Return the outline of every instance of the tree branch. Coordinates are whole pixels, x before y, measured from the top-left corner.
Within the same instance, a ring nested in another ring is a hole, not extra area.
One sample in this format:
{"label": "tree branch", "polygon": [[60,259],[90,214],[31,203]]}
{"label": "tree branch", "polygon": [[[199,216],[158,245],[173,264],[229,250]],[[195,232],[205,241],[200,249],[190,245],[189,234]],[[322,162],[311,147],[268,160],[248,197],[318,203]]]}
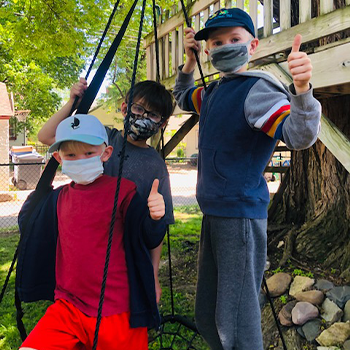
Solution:
{"label": "tree branch", "polygon": [[291,229],[286,236],[285,242],[285,246],[284,250],[283,255],[279,263],[279,267],[281,267],[285,265],[287,263],[288,259],[292,258],[292,254],[294,249],[294,245],[297,234],[297,230],[295,229]]}
{"label": "tree branch", "polygon": [[118,85],[114,80],[112,83],[118,90],[122,98],[125,99],[125,96],[122,91]]}

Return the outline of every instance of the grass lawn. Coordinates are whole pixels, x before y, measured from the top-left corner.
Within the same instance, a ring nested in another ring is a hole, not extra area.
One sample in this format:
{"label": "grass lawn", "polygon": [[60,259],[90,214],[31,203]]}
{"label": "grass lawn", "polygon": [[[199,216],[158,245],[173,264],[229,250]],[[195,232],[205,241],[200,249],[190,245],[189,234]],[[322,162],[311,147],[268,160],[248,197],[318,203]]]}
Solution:
{"label": "grass lawn", "polygon": [[[174,314],[185,316],[193,322],[194,310],[194,303],[196,276],[196,266],[201,220],[201,214],[197,206],[176,207],[175,212],[176,223],[170,227],[170,233],[173,279]],[[16,325],[16,314],[14,304],[14,287],[15,277],[13,272],[3,300],[0,305],[0,350],[15,350],[20,346],[21,342]],[[0,232],[0,287],[2,287],[12,260],[19,237],[18,233],[12,233]],[[165,238],[162,255],[160,270],[160,279],[163,291],[161,301],[159,307],[161,314],[168,315],[172,313],[169,283],[168,252],[167,247],[167,238]],[[24,315],[23,319],[27,332],[32,329],[44,313],[50,302],[44,301],[26,304],[23,303]],[[198,350],[208,350],[198,335],[193,343]],[[150,344],[150,349],[154,350],[159,349],[159,338]],[[184,329],[180,333],[188,339],[194,334]],[[173,345],[174,349],[182,350],[185,348],[182,343],[177,345]],[[176,324],[169,327],[176,327]]]}

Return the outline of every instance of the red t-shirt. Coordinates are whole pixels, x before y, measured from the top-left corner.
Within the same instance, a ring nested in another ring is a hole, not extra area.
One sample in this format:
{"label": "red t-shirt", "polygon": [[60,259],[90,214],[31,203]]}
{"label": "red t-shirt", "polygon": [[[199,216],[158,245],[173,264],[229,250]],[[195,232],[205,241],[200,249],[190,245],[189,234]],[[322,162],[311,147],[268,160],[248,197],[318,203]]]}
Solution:
{"label": "red t-shirt", "polygon": [[[107,247],[109,230],[117,182],[117,178],[104,175],[87,185],[80,185],[73,182],[62,189],[59,195],[57,207],[59,236],[57,242],[55,299],[64,299],[70,302],[86,315],[96,317],[100,295]],[[107,279],[102,316],[108,316],[129,311],[129,290],[126,261],[123,243],[124,221],[128,206],[136,191],[135,183],[122,178],[120,189]]]}

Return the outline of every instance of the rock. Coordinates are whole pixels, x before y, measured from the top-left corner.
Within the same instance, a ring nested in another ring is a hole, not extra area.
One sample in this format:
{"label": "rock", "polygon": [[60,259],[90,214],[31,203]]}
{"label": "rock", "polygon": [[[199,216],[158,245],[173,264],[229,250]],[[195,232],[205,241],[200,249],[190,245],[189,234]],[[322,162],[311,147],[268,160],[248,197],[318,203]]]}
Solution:
{"label": "rock", "polygon": [[317,350],[340,350],[340,348],[336,346],[326,347],[320,346],[322,347],[317,347]]}
{"label": "rock", "polygon": [[342,309],[344,308],[345,304],[349,299],[350,301],[350,286],[342,286],[338,287],[335,287],[328,291],[326,294],[327,297],[334,302]]}
{"label": "rock", "polygon": [[280,323],[285,326],[291,326],[293,325],[292,318],[292,310],[295,306],[297,302],[298,301],[293,300],[293,301],[288,302],[281,310],[278,315]]}
{"label": "rock", "polygon": [[350,322],[343,323],[341,322],[337,322],[339,323],[335,323],[321,333],[316,339],[316,340],[320,345],[325,346],[335,346],[343,343],[347,340],[350,335]]}
{"label": "rock", "polygon": [[290,289],[289,294],[293,297],[295,297],[296,294],[300,292],[306,291],[311,289],[311,288],[314,283],[314,279],[312,279],[308,277],[300,276],[296,276],[290,287]]}
{"label": "rock", "polygon": [[329,281],[324,279],[320,279],[319,281],[318,279],[315,285],[315,288],[325,293],[326,292],[335,287],[333,283]]}
{"label": "rock", "polygon": [[271,297],[277,297],[283,295],[287,290],[291,282],[292,278],[289,274],[285,273],[281,272],[283,273],[278,273],[267,279],[267,284]]}
{"label": "rock", "polygon": [[324,296],[323,292],[316,290],[310,290],[312,291],[300,292],[295,295],[296,300],[301,301],[305,301],[310,303],[314,305],[319,305],[323,302],[324,298]]}
{"label": "rock", "polygon": [[344,310],[344,313],[342,321],[345,322],[350,321],[350,300],[346,302],[345,306],[343,312]]}
{"label": "rock", "polygon": [[313,305],[311,303],[305,302],[298,302],[295,306],[292,311],[292,320],[294,324],[298,325],[302,325],[306,323],[308,321],[317,317],[318,317],[319,313],[318,309]]}
{"label": "rock", "polygon": [[310,342],[314,341],[315,339],[321,332],[322,321],[319,319],[314,319],[307,322],[302,326],[302,330],[307,341]]}
{"label": "rock", "polygon": [[350,340],[347,340],[343,345],[343,349],[346,350],[350,350]]}
{"label": "rock", "polygon": [[303,338],[305,339],[305,335],[301,326],[300,326],[296,328],[297,333]]}
{"label": "rock", "polygon": [[328,324],[332,324],[338,321],[340,321],[343,314],[343,312],[334,302],[327,298],[326,298],[322,305],[323,312],[321,316]]}

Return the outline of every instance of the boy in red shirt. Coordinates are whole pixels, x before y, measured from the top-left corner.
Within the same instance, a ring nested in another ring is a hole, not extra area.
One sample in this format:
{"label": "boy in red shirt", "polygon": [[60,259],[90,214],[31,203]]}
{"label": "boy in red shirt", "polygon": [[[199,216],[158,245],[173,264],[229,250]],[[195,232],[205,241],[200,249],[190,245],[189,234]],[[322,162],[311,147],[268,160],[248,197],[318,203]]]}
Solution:
{"label": "boy in red shirt", "polygon": [[[108,138],[105,128],[96,117],[89,115],[76,115],[63,120],[57,128],[56,141],[50,148],[50,152],[55,151],[54,156],[62,166],[62,171],[74,181],[60,189],[57,202],[58,233],[56,253],[56,272],[55,303],[49,307],[46,313],[19,349],[92,349],[109,231],[117,183],[117,178],[103,175],[103,163],[112,155],[113,147],[108,145]],[[159,319],[156,303],[152,263],[148,251],[158,246],[162,241],[165,230],[164,216],[165,208],[163,197],[158,191],[159,180],[154,181],[148,200],[148,208],[137,193],[135,184],[129,180],[121,179],[111,252],[98,343],[98,349],[148,350],[147,327],[157,326]],[[134,219],[138,221],[135,227]]]}

